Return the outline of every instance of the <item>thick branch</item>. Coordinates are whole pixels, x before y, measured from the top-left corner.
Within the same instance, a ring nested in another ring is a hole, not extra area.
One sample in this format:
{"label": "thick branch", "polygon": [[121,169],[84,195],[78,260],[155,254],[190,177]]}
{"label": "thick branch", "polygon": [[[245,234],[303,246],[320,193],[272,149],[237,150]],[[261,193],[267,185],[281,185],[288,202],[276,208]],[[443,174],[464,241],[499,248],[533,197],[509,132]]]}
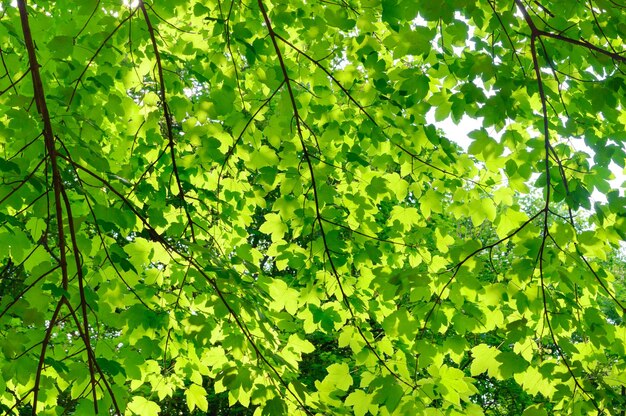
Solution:
{"label": "thick branch", "polygon": [[[85,297],[84,284],[84,276],[81,262],[79,256],[80,256],[80,252],[74,227],[74,222],[69,199],[64,189],[62,191],[62,196],[65,203],[72,247],[73,248],[75,264],[77,272],[79,289],[80,303],[82,315],[85,336],[84,341],[87,351],[93,351],[90,340],[87,310],[87,302]],[[98,409],[96,391],[96,381],[95,377],[96,373],[94,366],[96,361],[91,359],[92,355],[88,355],[88,364],[90,375],[90,380],[92,387],[93,400],[94,410],[97,415]]]}
{"label": "thick branch", "polygon": [[[46,151],[50,160],[52,175],[59,248],[60,256],[59,260],[62,273],[62,286],[67,292],[68,284],[68,275],[66,255],[66,245],[63,224],[63,215],[61,203],[61,192],[63,187],[58,167],[54,136],[46,101],[43,85],[41,78],[33,40],[29,23],[25,0],[18,0],[17,4],[19,10],[25,45],[27,49],[36,105],[42,119],[44,127],[43,132]],[[55,311],[48,324],[48,328],[43,341],[33,389],[33,399],[32,412],[33,416],[37,414],[37,406],[41,377],[46,351],[52,332],[52,328],[55,326],[64,297],[58,301]]]}
{"label": "thick branch", "polygon": [[63,278],[62,287],[67,290],[68,280],[67,264],[65,250],[66,245],[63,224],[63,217],[61,201],[61,196],[62,184],[57,161],[57,152],[55,146],[55,140],[45,97],[45,93],[39,70],[40,65],[37,60],[34,43],[31,32],[28,17],[25,0],[18,0],[17,4],[19,9],[25,44],[27,49],[29,60],[29,66],[32,77],[36,106],[42,118],[44,128],[43,132],[45,145],[46,150],[50,159],[52,174],[55,204],[60,256],[60,263]]}

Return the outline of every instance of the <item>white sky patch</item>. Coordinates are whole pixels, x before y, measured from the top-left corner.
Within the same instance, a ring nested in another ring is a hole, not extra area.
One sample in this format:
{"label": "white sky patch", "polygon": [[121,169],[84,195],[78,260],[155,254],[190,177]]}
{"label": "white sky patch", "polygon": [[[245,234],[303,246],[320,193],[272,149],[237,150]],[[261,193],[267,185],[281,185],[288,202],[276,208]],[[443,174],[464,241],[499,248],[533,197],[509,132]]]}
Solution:
{"label": "white sky patch", "polygon": [[[433,108],[426,115],[426,121],[441,129],[446,137],[457,144],[466,152],[472,140],[468,135],[472,131],[482,128],[482,120],[463,115],[459,123],[454,123],[450,117],[442,121],[435,121],[435,109]],[[618,189],[621,196],[624,196],[624,187],[626,183],[626,169],[622,169],[616,163],[612,162],[608,166],[614,177],[609,183],[612,189]],[[589,155],[590,166],[594,165],[595,152],[580,139],[572,139],[567,142],[576,151],[581,151]],[[475,43],[471,40],[474,35],[474,26],[468,24],[468,37],[465,47],[452,46],[452,53],[460,57],[465,49],[475,50]],[[496,94],[493,88],[486,89],[481,79],[477,77],[473,82],[489,97]],[[591,197],[592,202],[607,202],[606,196],[594,188]],[[492,127],[485,130],[498,141],[506,129],[498,132]],[[598,80],[606,79],[607,74],[597,74],[592,67],[584,69]],[[428,26],[428,22],[419,15],[411,22],[416,26]],[[440,36],[438,32],[431,44],[434,49],[441,52]],[[469,21],[458,11],[455,15],[455,19],[469,23]],[[541,68],[542,72],[552,76],[554,72],[549,68]],[[521,11],[517,7],[514,12],[516,17],[523,18]],[[567,80],[563,80],[560,88],[567,89]],[[501,62],[500,58],[496,57],[495,64]],[[532,177],[529,182],[535,181],[537,177]]]}
{"label": "white sky patch", "polygon": [[139,0],[122,0],[122,2],[123,6],[128,7],[133,9],[138,7],[139,3]]}
{"label": "white sky patch", "polygon": [[[620,196],[624,196],[624,186],[626,182],[626,178],[625,171],[614,162],[612,160],[608,167],[613,174],[614,178],[609,181],[611,188],[619,190]],[[595,163],[594,161],[595,153],[590,147],[586,145],[582,139],[571,139],[568,143],[574,150],[583,152],[589,155],[588,159],[592,167]],[[606,196],[602,193],[595,189],[592,193],[592,198],[593,202],[607,202]]]}
{"label": "white sky patch", "polygon": [[[13,0],[10,2],[10,6],[14,8],[18,7],[17,6],[17,0]],[[0,12],[3,12],[5,9],[4,5],[6,4],[4,2],[0,2]]]}
{"label": "white sky patch", "polygon": [[[436,121],[434,115],[436,109],[431,109],[426,115],[426,121],[434,125],[443,131],[445,137],[457,144],[466,152],[473,140],[467,135],[473,131],[482,128],[482,121],[465,115],[461,119],[457,125],[449,118],[442,121]],[[614,178],[609,181],[612,189],[616,189],[620,191],[620,195],[624,197],[624,186],[626,183],[626,176],[625,171],[615,163],[611,162],[609,166]],[[580,151],[589,155],[588,159],[593,167],[595,153],[591,148],[586,145],[582,139],[572,139],[567,142],[576,151]],[[607,202],[606,196],[594,188],[591,196],[592,202]],[[500,132],[496,132],[494,128],[488,128],[487,131],[491,136],[499,140],[505,129]],[[533,182],[532,177],[530,182]]]}
{"label": "white sky patch", "polygon": [[435,108],[431,108],[426,115],[426,119],[427,123],[431,123],[444,132],[445,137],[457,144],[466,152],[472,140],[468,135],[469,133],[482,127],[482,122],[478,119],[474,119],[466,115],[462,117],[458,124],[456,124],[449,118],[439,122],[435,121]]}
{"label": "white sky patch", "polygon": [[412,22],[414,25],[419,26],[428,27],[428,22],[418,14],[417,16]]}

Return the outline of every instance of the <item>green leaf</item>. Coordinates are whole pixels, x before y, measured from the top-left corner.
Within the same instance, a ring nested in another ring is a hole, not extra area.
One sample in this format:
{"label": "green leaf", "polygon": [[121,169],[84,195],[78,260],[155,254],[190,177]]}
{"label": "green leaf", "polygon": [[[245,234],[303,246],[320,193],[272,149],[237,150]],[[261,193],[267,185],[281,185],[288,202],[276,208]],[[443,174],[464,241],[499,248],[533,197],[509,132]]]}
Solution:
{"label": "green leaf", "polygon": [[68,36],[55,36],[48,42],[47,47],[48,48],[57,55],[58,58],[63,58],[70,55],[72,53],[73,45],[73,39]]}
{"label": "green leaf", "polygon": [[473,377],[488,371],[489,377],[499,377],[501,373],[499,369],[500,365],[497,359],[500,353],[496,348],[484,344],[480,344],[472,348],[472,352],[473,360],[470,367],[470,372]]}
{"label": "green leaf", "polygon": [[473,140],[468,149],[469,154],[480,155],[482,160],[486,161],[500,156],[503,151],[503,146],[494,139],[490,137],[485,129],[481,129],[469,133],[468,136],[473,139]]}
{"label": "green leaf", "polygon": [[205,390],[202,386],[196,384],[192,384],[185,390],[185,396],[189,410],[192,411],[197,407],[199,409],[206,412],[208,408],[207,394]]}
{"label": "green leaf", "polygon": [[331,364],[327,369],[328,375],[324,379],[320,385],[325,389],[338,389],[343,391],[347,391],[353,383],[353,378],[351,377],[348,365],[344,363],[337,363],[335,364]]}
{"label": "green leaf", "polygon": [[288,230],[288,227],[283,222],[279,215],[274,213],[270,213],[265,215],[265,222],[259,227],[259,231],[269,235],[271,235],[273,241],[277,241],[282,239],[285,234]]}
{"label": "green leaf", "polygon": [[[372,396],[368,394],[361,390],[355,390],[354,392],[350,393],[346,399],[346,405],[351,406],[353,409],[355,415],[362,416],[366,415],[371,409]],[[374,405],[374,409],[376,408]]]}
{"label": "green leaf", "polygon": [[[620,47],[626,37],[626,15],[615,1],[499,2],[386,0],[296,1],[214,2],[78,2],[42,1],[31,4],[22,0],[0,4],[0,392],[0,413],[73,414],[172,414],[181,411],[206,414],[354,414],[449,415],[569,413],[583,415],[623,408],[620,390],[626,384],[625,279],[626,203],[623,168],[626,164],[625,62]],[[37,404],[30,400],[37,378]]]}
{"label": "green leaf", "polygon": [[131,401],[128,405],[127,409],[131,411],[134,415],[149,416],[158,416],[161,408],[158,404],[152,401],[147,400],[140,396],[134,396]]}
{"label": "green leaf", "polygon": [[284,415],[286,410],[285,404],[279,397],[275,397],[267,401],[263,407],[262,415],[273,416],[277,416]]}
{"label": "green leaf", "polygon": [[535,404],[528,407],[523,411],[522,416],[546,416],[548,415],[547,411],[543,406],[539,404]]}

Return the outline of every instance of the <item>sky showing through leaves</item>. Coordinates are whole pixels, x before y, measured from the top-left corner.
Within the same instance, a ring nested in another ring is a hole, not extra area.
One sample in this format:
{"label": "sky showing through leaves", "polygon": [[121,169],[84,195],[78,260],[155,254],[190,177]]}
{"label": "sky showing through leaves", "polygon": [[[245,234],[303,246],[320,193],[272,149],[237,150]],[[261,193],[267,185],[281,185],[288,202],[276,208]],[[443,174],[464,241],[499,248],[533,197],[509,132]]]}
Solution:
{"label": "sky showing through leaves", "polygon": [[626,296],[622,245],[626,238],[626,199],[613,174],[626,165],[625,5],[616,0],[565,1],[369,0],[293,1],[289,0],[37,1],[0,1],[0,412],[9,415],[151,415],[195,414],[310,415],[623,415],[626,408]]}

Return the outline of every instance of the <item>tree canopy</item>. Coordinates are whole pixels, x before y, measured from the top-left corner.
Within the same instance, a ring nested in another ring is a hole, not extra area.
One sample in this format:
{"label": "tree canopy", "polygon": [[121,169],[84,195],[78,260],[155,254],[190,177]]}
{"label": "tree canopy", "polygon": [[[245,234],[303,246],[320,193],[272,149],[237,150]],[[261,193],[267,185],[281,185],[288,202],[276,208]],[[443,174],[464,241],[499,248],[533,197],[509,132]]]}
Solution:
{"label": "tree canopy", "polygon": [[[484,0],[362,0],[60,1],[0,1],[0,408],[3,414],[78,415],[119,414],[392,415],[624,415],[626,404],[626,287],[620,248],[626,238],[626,197],[609,183],[616,168],[624,169],[626,132],[626,5],[617,0]],[[458,123],[465,117],[481,121],[466,151],[429,121],[429,113],[437,120]]]}

